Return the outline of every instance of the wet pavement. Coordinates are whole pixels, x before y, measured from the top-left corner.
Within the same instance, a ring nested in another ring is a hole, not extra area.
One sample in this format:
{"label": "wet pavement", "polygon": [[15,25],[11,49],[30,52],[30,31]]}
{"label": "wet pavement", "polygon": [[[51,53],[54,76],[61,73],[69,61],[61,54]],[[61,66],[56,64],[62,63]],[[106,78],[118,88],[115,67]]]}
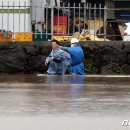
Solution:
{"label": "wet pavement", "polygon": [[[123,127],[121,124],[123,120],[130,120],[130,76],[126,77],[96,76],[67,76],[63,77],[57,76],[53,76],[39,75],[33,74],[35,75],[1,75],[0,78],[0,122],[4,122],[0,126],[0,130],[8,130],[8,126],[4,127],[6,123],[11,124],[11,130],[19,129],[20,130],[25,129],[32,130],[37,129],[32,125],[38,125],[38,130],[44,130],[43,128],[50,130],[54,128],[58,130],[65,129],[70,130],[77,130],[81,128],[82,130],[86,129],[93,130],[110,130],[125,130],[130,129],[130,126]],[[11,123],[11,121],[16,123],[13,126]],[[45,127],[41,124],[46,124],[46,127]],[[76,126],[73,124],[77,124]],[[52,125],[51,127],[50,122]],[[25,126],[21,125],[24,124]]]}

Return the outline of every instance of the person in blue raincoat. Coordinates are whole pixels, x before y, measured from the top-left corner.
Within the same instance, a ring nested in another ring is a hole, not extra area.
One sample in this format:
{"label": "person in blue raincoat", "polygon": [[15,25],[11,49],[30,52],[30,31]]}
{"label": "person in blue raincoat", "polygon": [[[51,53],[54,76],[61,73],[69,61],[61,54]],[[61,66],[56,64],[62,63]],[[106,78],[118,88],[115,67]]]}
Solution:
{"label": "person in blue raincoat", "polygon": [[49,56],[46,58],[45,65],[48,65],[49,66],[47,72],[49,75],[64,75],[66,71],[67,68],[70,64],[71,59],[70,54],[65,51],[60,49],[59,46],[59,42],[55,40],[53,40],[52,45],[52,50]]}
{"label": "person in blue raincoat", "polygon": [[72,75],[76,74],[80,75],[84,75],[84,62],[83,64],[84,60],[84,53],[79,43],[79,40],[76,38],[72,38],[71,41],[71,47],[64,47],[60,46],[60,48],[66,51],[70,54],[71,58],[70,69],[70,74]]}

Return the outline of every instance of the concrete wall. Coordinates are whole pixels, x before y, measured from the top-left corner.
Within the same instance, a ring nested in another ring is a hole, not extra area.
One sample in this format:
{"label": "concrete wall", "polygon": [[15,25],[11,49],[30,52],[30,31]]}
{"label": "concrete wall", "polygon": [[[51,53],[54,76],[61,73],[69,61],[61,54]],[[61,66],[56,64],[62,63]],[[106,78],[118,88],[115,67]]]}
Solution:
{"label": "concrete wall", "polygon": [[[84,51],[85,57],[85,69],[87,73],[96,74],[130,74],[130,42],[95,42],[89,41],[91,42],[85,42],[81,43],[82,46]],[[34,42],[32,43],[0,43],[0,73],[45,73],[47,69],[44,65],[45,58],[47,57],[51,50],[51,43],[49,42]],[[64,46],[69,46],[69,43],[63,42],[65,43],[60,43]]]}

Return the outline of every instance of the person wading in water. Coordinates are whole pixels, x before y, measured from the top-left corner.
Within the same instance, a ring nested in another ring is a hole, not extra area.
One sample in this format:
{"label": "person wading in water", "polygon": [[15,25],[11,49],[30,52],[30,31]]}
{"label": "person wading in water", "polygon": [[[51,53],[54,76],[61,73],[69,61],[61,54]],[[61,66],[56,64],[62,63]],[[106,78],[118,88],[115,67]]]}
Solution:
{"label": "person wading in water", "polygon": [[84,71],[84,62],[83,64],[84,58],[84,53],[79,43],[79,40],[76,38],[72,38],[71,41],[71,47],[65,47],[59,46],[59,47],[69,53],[71,57],[70,70],[70,74],[73,75],[77,75],[75,74],[80,75],[84,75],[85,74]]}
{"label": "person wading in water", "polygon": [[47,72],[49,75],[64,75],[66,71],[67,68],[70,64],[71,59],[70,54],[65,51],[60,49],[59,46],[59,42],[57,40],[53,40],[52,45],[52,50],[50,54],[46,59],[45,63],[46,67],[47,65],[49,66]]}

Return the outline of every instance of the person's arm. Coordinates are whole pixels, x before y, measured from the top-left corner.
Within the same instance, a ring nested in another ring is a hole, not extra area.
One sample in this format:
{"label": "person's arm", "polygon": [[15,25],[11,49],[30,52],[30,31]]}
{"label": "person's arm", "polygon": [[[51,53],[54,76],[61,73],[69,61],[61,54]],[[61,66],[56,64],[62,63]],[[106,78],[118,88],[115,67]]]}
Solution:
{"label": "person's arm", "polygon": [[53,57],[50,59],[57,63],[61,63],[64,59],[64,53],[63,52],[61,53],[55,57]]}
{"label": "person's arm", "polygon": [[63,62],[59,59],[54,58],[53,61],[57,63],[60,63]]}
{"label": "person's arm", "polygon": [[52,51],[48,57],[47,57],[45,61],[45,65],[48,65],[50,61],[50,59],[51,55]]}
{"label": "person's arm", "polygon": [[62,60],[61,56],[56,57],[58,58],[54,57],[52,57],[52,56],[48,58],[50,59],[48,60],[53,61],[57,63],[61,63],[62,61]]}
{"label": "person's arm", "polygon": [[45,65],[47,66],[49,64],[50,60],[50,58],[48,56],[45,61]]}
{"label": "person's arm", "polygon": [[69,50],[68,49],[68,47],[59,46],[59,48],[65,51]]}

